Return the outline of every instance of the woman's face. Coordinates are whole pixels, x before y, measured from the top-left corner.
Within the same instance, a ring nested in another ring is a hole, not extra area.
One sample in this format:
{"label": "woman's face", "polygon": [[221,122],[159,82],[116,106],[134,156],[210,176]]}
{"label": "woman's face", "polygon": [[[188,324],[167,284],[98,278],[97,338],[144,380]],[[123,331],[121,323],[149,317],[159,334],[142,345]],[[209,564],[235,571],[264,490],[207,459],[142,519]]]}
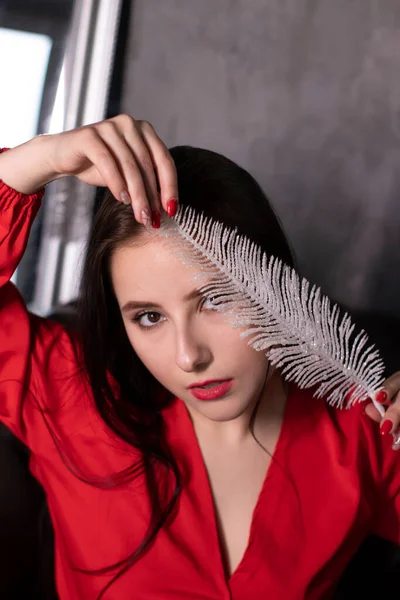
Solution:
{"label": "woman's face", "polygon": [[[187,267],[172,252],[163,238],[146,232],[141,235],[140,243],[130,247],[122,247],[115,251],[111,260],[111,278],[127,334],[134,350],[147,368],[164,387],[185,402],[189,409],[214,421],[227,421],[235,419],[253,406],[261,393],[265,380],[268,364],[264,353],[254,351],[232,326],[224,313],[217,312],[209,301],[193,293],[198,285],[192,280],[196,271]],[[224,380],[233,379],[229,392],[218,399],[204,400],[196,399],[188,388],[195,383],[213,379]]]}

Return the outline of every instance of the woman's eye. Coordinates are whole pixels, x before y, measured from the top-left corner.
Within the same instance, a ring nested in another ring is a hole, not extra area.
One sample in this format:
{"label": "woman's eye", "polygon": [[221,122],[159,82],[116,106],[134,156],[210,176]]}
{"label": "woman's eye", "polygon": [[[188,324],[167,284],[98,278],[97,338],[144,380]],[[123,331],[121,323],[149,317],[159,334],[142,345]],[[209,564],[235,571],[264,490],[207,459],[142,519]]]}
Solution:
{"label": "woman's eye", "polygon": [[205,298],[203,304],[202,303],[202,308],[204,308],[207,310],[217,310],[216,304],[214,302],[214,298]]}
{"label": "woman's eye", "polygon": [[[153,311],[147,311],[139,314],[132,318],[132,322],[137,323],[141,328],[146,329],[150,329],[157,326],[166,319],[160,313]],[[217,310],[216,304],[214,303],[213,298],[204,298],[201,307],[207,310]]]}
{"label": "woman's eye", "polygon": [[[139,324],[142,328],[146,328],[148,329],[152,328],[156,326],[161,322],[160,318],[160,314],[156,312],[146,312],[137,315],[133,319],[134,322]],[[147,321],[146,323],[145,318]]]}

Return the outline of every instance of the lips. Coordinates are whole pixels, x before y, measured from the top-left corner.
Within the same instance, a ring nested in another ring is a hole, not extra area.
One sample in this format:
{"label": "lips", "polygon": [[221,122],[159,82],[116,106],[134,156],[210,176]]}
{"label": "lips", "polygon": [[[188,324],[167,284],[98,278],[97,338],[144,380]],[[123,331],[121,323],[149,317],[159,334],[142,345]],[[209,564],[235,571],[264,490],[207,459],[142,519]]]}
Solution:
{"label": "lips", "polygon": [[[200,387],[197,383],[196,386],[190,386],[190,391],[195,398],[206,401],[209,400],[215,400],[220,398],[224,396],[229,390],[233,383],[233,379],[230,380],[225,380],[213,381],[214,385],[211,387]],[[201,382],[203,386],[211,383],[210,381],[208,382]]]}
{"label": "lips", "polygon": [[207,380],[199,382],[194,383],[189,386],[189,389],[196,388],[200,388],[209,385],[213,384],[222,383],[227,381],[229,380],[220,380],[214,379],[216,380]]}

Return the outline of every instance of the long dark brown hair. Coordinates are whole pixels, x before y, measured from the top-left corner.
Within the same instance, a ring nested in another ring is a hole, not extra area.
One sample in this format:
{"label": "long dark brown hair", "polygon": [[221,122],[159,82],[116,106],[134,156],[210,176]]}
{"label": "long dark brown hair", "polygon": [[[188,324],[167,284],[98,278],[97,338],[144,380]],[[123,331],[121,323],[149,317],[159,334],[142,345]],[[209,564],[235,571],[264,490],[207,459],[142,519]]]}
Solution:
{"label": "long dark brown hair", "polygon": [[[129,468],[115,474],[106,485],[117,486],[132,480],[140,471],[145,473],[152,510],[151,520],[146,534],[139,547],[123,560],[102,570],[91,572],[102,573],[118,568],[118,571],[101,594],[99,599],[112,583],[147,551],[161,528],[174,514],[181,489],[180,473],[172,452],[166,445],[161,411],[172,397],[151,374],[136,355],[126,334],[110,278],[110,258],[117,249],[134,240],[141,228],[135,221],[131,207],[118,204],[108,191],[100,203],[95,216],[83,271],[82,284],[78,313],[79,334],[82,346],[84,364],[96,407],[103,420],[118,436],[138,451],[143,458],[139,465],[136,460]],[[251,175],[226,157],[211,151],[187,146],[181,146],[170,149],[177,169],[180,205],[188,205],[232,227],[238,227],[239,231],[260,245],[267,253],[278,257],[293,266],[292,253],[279,222],[264,192]],[[173,492],[165,498],[157,484],[156,470],[161,465],[174,479]]]}

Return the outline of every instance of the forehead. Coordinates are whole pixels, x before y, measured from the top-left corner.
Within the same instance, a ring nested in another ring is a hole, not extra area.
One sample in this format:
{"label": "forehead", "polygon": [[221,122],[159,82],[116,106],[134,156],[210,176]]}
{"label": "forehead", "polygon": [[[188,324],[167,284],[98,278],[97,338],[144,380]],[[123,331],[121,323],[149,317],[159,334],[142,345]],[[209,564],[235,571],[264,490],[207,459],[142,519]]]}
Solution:
{"label": "forehead", "polygon": [[149,295],[149,301],[156,293],[158,298],[162,294],[184,293],[196,286],[195,278],[200,274],[196,269],[188,268],[176,254],[176,250],[172,249],[168,241],[160,236],[144,233],[138,241],[131,245],[118,248],[112,256],[110,265],[112,282],[117,296],[137,293]]}

